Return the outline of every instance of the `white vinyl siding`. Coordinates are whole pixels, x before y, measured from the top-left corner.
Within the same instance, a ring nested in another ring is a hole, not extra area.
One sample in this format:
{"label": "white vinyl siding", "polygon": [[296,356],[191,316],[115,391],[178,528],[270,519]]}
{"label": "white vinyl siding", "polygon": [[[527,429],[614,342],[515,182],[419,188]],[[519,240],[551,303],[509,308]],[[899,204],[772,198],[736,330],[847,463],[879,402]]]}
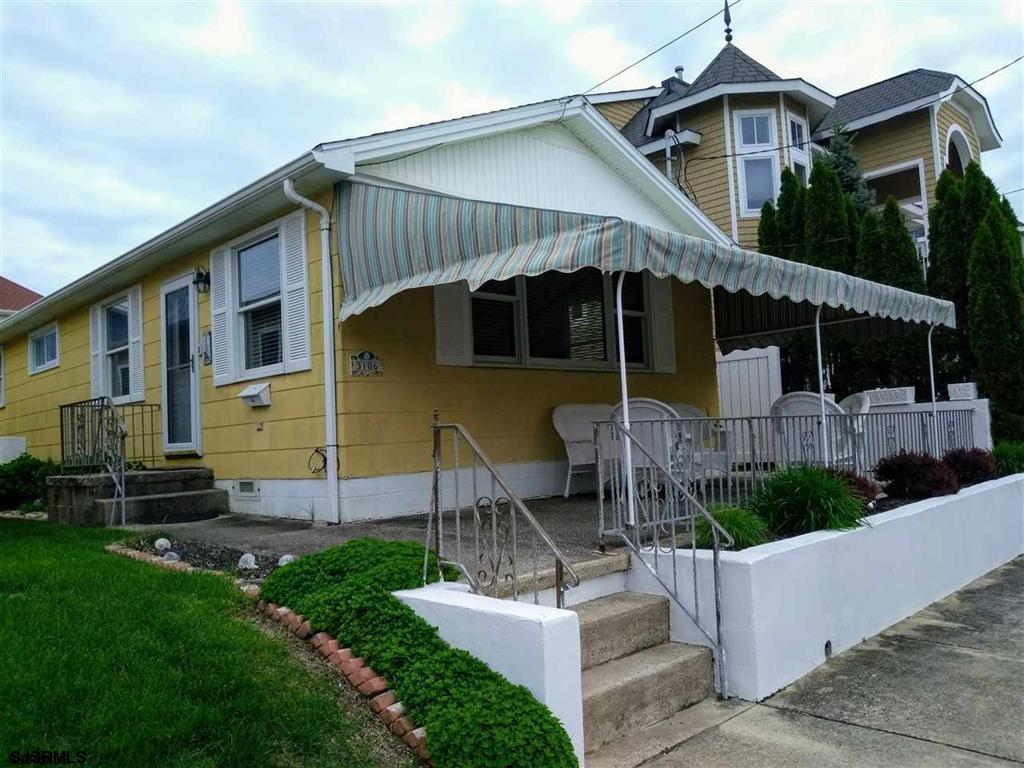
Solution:
{"label": "white vinyl siding", "polygon": [[735,141],[739,182],[740,214],[744,217],[759,216],[761,208],[765,202],[775,202],[779,186],[778,145],[776,134],[776,112],[770,109],[762,110],[738,110],[733,113]]}
{"label": "white vinyl siding", "polygon": [[211,254],[211,285],[210,289],[214,383],[219,386],[239,381],[310,369],[311,363],[305,213],[298,211],[216,249]]}
{"label": "white vinyl siding", "polygon": [[144,400],[144,369],[142,327],[142,286],[136,285],[124,292],[106,299],[90,307],[90,366],[91,392],[93,397],[108,396],[117,404]]}
{"label": "white vinyl siding", "polygon": [[59,330],[56,322],[35,330],[29,334],[28,349],[28,370],[30,375],[54,368],[59,365]]}
{"label": "white vinyl siding", "polygon": [[[441,365],[481,365],[598,370],[611,370],[617,368],[617,335],[614,307],[617,275],[604,275],[589,267],[570,274],[552,272],[536,277],[521,277],[487,283],[471,294],[464,282],[436,287],[434,292],[437,363]],[[675,358],[670,279],[658,280],[645,273],[628,275],[623,295],[623,321],[626,340],[627,364],[636,369],[675,372]]]}

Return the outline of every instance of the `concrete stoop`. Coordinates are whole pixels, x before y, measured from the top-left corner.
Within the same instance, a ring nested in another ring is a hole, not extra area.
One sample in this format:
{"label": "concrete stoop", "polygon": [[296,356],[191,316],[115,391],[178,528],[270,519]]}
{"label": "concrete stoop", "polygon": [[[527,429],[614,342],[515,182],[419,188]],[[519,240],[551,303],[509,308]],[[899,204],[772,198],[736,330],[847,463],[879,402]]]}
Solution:
{"label": "concrete stoop", "polygon": [[[212,470],[205,468],[135,471],[126,472],[125,524],[156,524],[194,521],[212,518],[230,512],[228,491],[214,488],[214,476]],[[105,474],[55,476],[47,479],[47,512],[49,521],[78,526],[107,526],[112,518],[120,524],[120,508],[114,497],[113,479]]]}
{"label": "concrete stoop", "polygon": [[[713,660],[709,649],[669,641],[669,598],[628,592],[611,595],[574,606],[580,621],[584,730],[584,744],[589,766],[592,758],[600,761],[603,753],[616,754],[625,750],[615,749],[642,730],[671,718],[685,708],[703,701],[713,692]],[[625,751],[636,753],[631,747]]]}

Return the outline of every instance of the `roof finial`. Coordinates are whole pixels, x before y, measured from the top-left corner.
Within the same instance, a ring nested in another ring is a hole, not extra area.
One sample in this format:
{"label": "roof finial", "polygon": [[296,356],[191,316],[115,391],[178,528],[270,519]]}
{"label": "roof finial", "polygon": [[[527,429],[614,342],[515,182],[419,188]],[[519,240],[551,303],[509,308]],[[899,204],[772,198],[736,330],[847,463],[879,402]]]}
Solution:
{"label": "roof finial", "polygon": [[729,8],[729,0],[724,0],[724,7],[725,35],[725,39],[727,43],[731,43],[732,39],[732,29],[730,28],[731,22],[731,16]]}

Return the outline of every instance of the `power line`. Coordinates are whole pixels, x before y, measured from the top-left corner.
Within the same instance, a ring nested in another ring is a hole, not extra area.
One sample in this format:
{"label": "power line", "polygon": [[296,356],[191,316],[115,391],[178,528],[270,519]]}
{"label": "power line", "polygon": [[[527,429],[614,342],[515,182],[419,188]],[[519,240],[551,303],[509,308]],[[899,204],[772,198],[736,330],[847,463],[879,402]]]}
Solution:
{"label": "power line", "polygon": [[1024,187],[1020,187],[1009,191],[1004,192],[1000,192],[998,193],[1005,196],[1023,191],[1024,191]]}
{"label": "power line", "polygon": [[[660,52],[681,39],[687,35],[700,28],[725,12],[724,8],[710,16],[654,50],[586,90],[581,95],[585,95],[614,79],[627,71]],[[732,8],[739,4],[743,0],[736,0],[736,2],[732,3]]]}

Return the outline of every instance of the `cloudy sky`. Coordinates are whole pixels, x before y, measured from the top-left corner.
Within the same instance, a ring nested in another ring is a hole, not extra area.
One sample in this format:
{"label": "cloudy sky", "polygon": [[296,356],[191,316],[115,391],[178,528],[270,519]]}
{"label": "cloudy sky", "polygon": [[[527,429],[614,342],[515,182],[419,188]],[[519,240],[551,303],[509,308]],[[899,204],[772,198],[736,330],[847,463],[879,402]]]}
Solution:
{"label": "cloudy sky", "polygon": [[[101,264],[319,143],[583,91],[717,10],[719,2],[490,2],[446,4],[240,3],[60,3],[3,1],[0,11],[0,273],[46,294]],[[1024,53],[1024,23],[1019,2],[767,2],[743,0],[733,10],[734,43],[784,77],[803,77],[835,95],[918,66],[950,71],[970,82]],[[982,164],[1003,191],[1024,187],[1024,66],[1024,61],[978,85],[990,103],[1005,146],[984,156]],[[680,63],[692,79],[723,44],[720,20],[715,20],[617,79],[603,89],[638,87],[661,81]],[[1020,213],[1024,192],[1009,197]]]}

